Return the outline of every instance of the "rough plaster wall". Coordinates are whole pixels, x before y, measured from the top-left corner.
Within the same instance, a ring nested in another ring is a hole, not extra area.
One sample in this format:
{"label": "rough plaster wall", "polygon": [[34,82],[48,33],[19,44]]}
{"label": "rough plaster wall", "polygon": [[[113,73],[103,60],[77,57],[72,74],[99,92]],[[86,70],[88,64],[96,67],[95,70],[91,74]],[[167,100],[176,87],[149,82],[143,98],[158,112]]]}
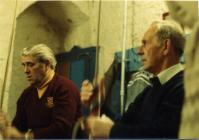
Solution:
{"label": "rough plaster wall", "polygon": [[[15,2],[11,1],[13,0],[7,0],[5,1],[0,1],[0,95],[2,95],[2,89],[3,83],[5,79],[6,69],[8,57],[10,44],[12,32],[12,29],[14,17]],[[6,91],[5,95],[5,97],[7,93]],[[9,5],[9,10],[7,10],[8,8]]]}
{"label": "rough plaster wall", "polygon": [[[106,1],[102,2],[101,18],[100,27],[100,47],[101,45],[100,54],[100,69],[99,71],[101,76],[105,71],[106,71],[112,62],[114,57],[114,53],[117,51],[121,51],[122,49],[123,33],[124,27],[123,29],[124,21],[124,2],[122,1]],[[132,26],[129,24],[131,20],[132,19],[128,18],[128,23],[127,28],[129,28]],[[130,38],[129,34],[128,36],[127,34],[127,38]],[[126,45],[129,46],[130,44],[129,45],[128,41]],[[128,30],[128,33],[130,33],[130,30]],[[129,3],[127,4],[132,4],[130,3]],[[129,9],[128,12],[129,14]]]}
{"label": "rough plaster wall", "polygon": [[162,15],[164,12],[168,12],[167,8],[164,2],[160,1],[134,1],[132,4],[133,8],[132,13],[133,24],[132,35],[132,45],[133,47],[137,47],[137,46],[141,45],[141,39],[144,33],[153,21],[157,20],[161,20],[162,19]]}
{"label": "rough plaster wall", "polygon": [[91,46],[92,42],[91,44],[91,33],[90,22],[86,22],[84,23],[82,24],[84,25],[80,25],[74,28],[70,29],[68,33],[66,34],[65,45],[64,44],[65,48],[66,51],[70,51],[74,46],[75,45],[77,45],[83,48]]}
{"label": "rough plaster wall", "polygon": [[17,17],[28,7],[29,7],[34,3],[36,3],[34,2],[38,0],[16,0],[17,2]]}
{"label": "rough plaster wall", "polygon": [[16,107],[16,102],[21,93],[28,85],[27,81],[23,72],[23,67],[21,66],[20,57],[20,51],[25,47],[31,46],[38,43],[45,43],[51,47],[53,46],[55,48],[51,48],[56,51],[60,44],[59,39],[58,39],[56,34],[52,28],[49,24],[48,20],[43,16],[42,16],[37,8],[33,6],[25,11],[25,12],[18,17],[17,21],[16,32],[16,36],[14,44],[15,49],[13,53],[13,61],[12,65],[13,67],[11,75],[11,82],[9,95],[8,108],[8,114],[10,115],[11,119],[15,113]]}
{"label": "rough plaster wall", "polygon": [[80,24],[76,26],[73,26],[66,35],[65,42],[65,49],[66,51],[70,51],[74,45],[77,45],[83,48],[91,46],[96,46],[97,30],[98,14],[99,2],[95,1],[96,2],[82,1],[74,1],[74,5],[75,4],[89,17],[87,21],[83,22]]}

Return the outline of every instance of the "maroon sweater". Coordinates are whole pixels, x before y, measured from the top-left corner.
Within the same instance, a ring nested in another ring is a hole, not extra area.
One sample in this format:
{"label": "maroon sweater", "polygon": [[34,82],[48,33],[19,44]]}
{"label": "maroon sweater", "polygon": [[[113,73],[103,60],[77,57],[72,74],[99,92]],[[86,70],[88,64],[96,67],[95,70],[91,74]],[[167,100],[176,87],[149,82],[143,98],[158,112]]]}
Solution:
{"label": "maroon sweater", "polygon": [[17,105],[17,110],[16,115],[13,121],[13,125],[19,129],[20,131],[25,132],[29,129],[33,129],[32,130],[34,134],[34,138],[38,139],[41,138],[71,138],[72,130],[74,125],[77,120],[81,115],[81,105],[79,93],[75,85],[69,80],[64,77],[59,76],[55,75],[49,85],[44,94],[41,98],[38,98],[38,94],[37,89],[33,86],[31,86],[24,90],[24,91],[18,100]]}

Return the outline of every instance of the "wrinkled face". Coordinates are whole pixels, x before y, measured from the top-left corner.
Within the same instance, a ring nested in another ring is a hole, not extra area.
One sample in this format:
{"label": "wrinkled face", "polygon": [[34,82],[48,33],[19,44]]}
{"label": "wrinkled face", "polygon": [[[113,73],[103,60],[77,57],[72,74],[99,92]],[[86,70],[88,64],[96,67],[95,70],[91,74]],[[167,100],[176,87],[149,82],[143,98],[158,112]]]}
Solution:
{"label": "wrinkled face", "polygon": [[198,6],[197,1],[167,1],[166,3],[170,11],[172,17],[177,21],[184,25],[185,26],[189,26],[187,27],[192,28],[194,24],[198,19]]}
{"label": "wrinkled face", "polygon": [[40,85],[42,81],[46,74],[47,68],[46,64],[45,63],[41,63],[37,61],[34,57],[30,56],[22,56],[21,59],[22,64],[24,67],[24,73],[26,74],[27,78],[27,80],[31,83],[29,84]]}
{"label": "wrinkled face", "polygon": [[146,32],[142,40],[142,46],[138,49],[138,53],[140,56],[144,66],[144,69],[154,74],[155,74],[159,73],[161,64],[163,59],[162,54],[162,48],[155,35],[155,32],[156,28],[151,26]]}

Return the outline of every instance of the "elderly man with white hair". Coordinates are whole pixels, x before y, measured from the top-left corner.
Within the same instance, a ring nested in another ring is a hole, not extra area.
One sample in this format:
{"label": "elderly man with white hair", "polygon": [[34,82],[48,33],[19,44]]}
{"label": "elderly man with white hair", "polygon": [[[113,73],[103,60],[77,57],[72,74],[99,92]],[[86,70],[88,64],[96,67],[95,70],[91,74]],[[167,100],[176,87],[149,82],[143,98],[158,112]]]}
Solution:
{"label": "elderly man with white hair", "polygon": [[[30,84],[23,92],[17,102],[17,109],[16,114],[12,123],[12,126],[8,125],[3,128],[3,135],[5,138],[38,139],[58,139],[71,138],[73,126],[77,120],[81,115],[81,105],[79,92],[76,87],[74,83],[65,77],[59,75],[55,73],[56,60],[52,50],[48,46],[44,44],[40,44],[30,47],[24,48],[21,55],[21,62],[24,68],[24,72]],[[3,121],[6,123],[5,117],[1,113],[1,125]]]}
{"label": "elderly man with white hair", "polygon": [[[151,79],[153,85],[152,87],[148,87],[141,93],[138,96],[133,103],[130,104],[127,111],[122,116],[121,120],[114,122],[109,118],[105,116],[99,117],[90,116],[87,120],[86,127],[94,138],[177,138],[180,123],[181,115],[181,111],[183,103],[184,96],[183,75],[183,68],[179,62],[180,58],[182,54],[185,41],[184,35],[182,29],[175,23],[167,21],[155,21],[151,25],[145,33],[142,40],[142,46],[139,48],[138,53],[141,57],[145,70],[155,75],[155,77]],[[84,92],[81,94],[86,94],[86,86],[83,85]],[[87,89],[88,94],[91,93]]]}

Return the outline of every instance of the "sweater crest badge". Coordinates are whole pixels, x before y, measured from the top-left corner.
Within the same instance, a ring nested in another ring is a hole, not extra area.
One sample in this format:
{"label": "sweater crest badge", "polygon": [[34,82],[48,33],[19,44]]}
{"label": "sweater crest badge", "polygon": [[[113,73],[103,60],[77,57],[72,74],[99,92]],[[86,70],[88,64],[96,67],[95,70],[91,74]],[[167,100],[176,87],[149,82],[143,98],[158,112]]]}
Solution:
{"label": "sweater crest badge", "polygon": [[54,104],[53,97],[47,97],[47,100],[46,105],[49,109],[50,108],[54,107]]}

